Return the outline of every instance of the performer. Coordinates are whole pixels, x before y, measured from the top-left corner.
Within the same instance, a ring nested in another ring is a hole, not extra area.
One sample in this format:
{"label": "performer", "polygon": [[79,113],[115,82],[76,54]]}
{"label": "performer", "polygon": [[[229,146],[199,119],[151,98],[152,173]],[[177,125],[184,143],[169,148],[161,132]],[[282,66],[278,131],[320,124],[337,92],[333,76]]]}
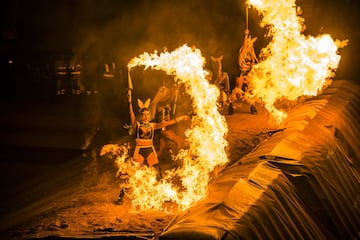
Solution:
{"label": "performer", "polygon": [[130,112],[131,128],[135,136],[135,149],[133,155],[133,160],[143,165],[146,159],[147,166],[153,166],[158,169],[158,165],[159,161],[153,144],[154,132],[155,130],[164,128],[171,125],[175,124],[180,121],[187,120],[190,118],[186,115],[179,116],[174,119],[157,123],[151,121],[150,108],[150,98],[143,102],[139,99],[137,100],[139,108],[140,118],[137,120],[134,113],[132,103],[131,89],[129,88],[128,92],[129,114]]}
{"label": "performer", "polygon": [[[166,150],[171,147],[170,146],[169,141],[173,142],[176,146],[174,150],[177,152],[181,149],[184,148],[185,143],[184,138],[178,135],[175,131],[175,129],[164,127],[165,128],[161,128],[159,136],[159,148],[157,152],[157,154],[160,159],[164,159],[166,156]],[[159,122],[164,122],[169,121],[171,116],[170,115],[171,109],[170,104],[165,104],[167,105],[158,105],[157,110],[157,115],[155,119]]]}
{"label": "performer", "polygon": [[238,61],[241,74],[245,75],[251,70],[252,66],[258,62],[258,60],[255,53],[253,43],[257,40],[256,36],[255,38],[251,38],[250,34],[249,29],[246,29],[245,32],[244,42],[242,46],[239,51],[239,57]]}
{"label": "performer", "polygon": [[240,70],[240,74],[243,75],[247,75],[247,74],[251,69],[254,64],[258,62],[258,60],[254,50],[254,43],[257,39],[257,37],[251,38],[250,31],[249,32],[248,10],[249,8],[246,4],[246,28],[244,32],[245,34],[244,38],[244,42],[239,51],[239,57],[238,62]]}
{"label": "performer", "polygon": [[218,57],[211,56],[212,79],[210,83],[212,83],[216,86],[217,86],[220,91],[220,95],[218,99],[220,113],[223,113],[227,106],[226,106],[228,99],[228,95],[230,91],[230,81],[228,73],[222,71],[222,63],[223,55],[222,55]]}
{"label": "performer", "polygon": [[[245,91],[251,91],[249,88],[249,84],[251,80],[248,74],[252,68],[252,66],[258,62],[258,60],[254,50],[254,43],[258,38],[252,38],[248,26],[248,8],[246,5],[246,28],[244,32],[245,33],[244,42],[239,51],[238,63],[240,70],[240,76],[236,80],[236,87],[232,91],[230,98],[230,102],[229,106],[228,111],[231,116],[234,110],[233,106],[233,102],[237,100],[239,96],[243,96]],[[251,104],[250,109],[251,114],[256,114],[257,110],[254,104]]]}
{"label": "performer", "polygon": [[[146,164],[150,167],[154,167],[158,172],[158,179],[161,179],[161,171],[157,154],[153,143],[154,135],[155,130],[164,128],[171,125],[175,124],[180,121],[188,120],[190,116],[184,115],[179,116],[174,119],[169,120],[158,123],[156,122],[152,122],[152,117],[150,111],[150,98],[143,102],[139,99],[137,100],[139,108],[140,117],[138,121],[133,110],[132,101],[132,91],[133,87],[130,73],[130,69],[128,69],[128,87],[127,98],[129,105],[129,109],[131,125],[129,127],[129,133],[135,135],[135,148],[133,154],[133,160],[143,165],[146,159]],[[123,188],[121,188],[116,204],[121,204],[126,190]]]}

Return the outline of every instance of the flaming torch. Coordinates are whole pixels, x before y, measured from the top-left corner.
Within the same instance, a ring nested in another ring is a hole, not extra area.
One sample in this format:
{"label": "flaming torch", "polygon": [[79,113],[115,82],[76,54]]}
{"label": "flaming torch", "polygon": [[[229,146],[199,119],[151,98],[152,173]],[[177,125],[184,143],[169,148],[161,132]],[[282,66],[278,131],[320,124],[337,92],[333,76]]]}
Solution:
{"label": "flaming torch", "polygon": [[131,77],[131,69],[132,68],[128,67],[128,86],[127,93],[128,101],[131,102],[132,95],[133,85]]}

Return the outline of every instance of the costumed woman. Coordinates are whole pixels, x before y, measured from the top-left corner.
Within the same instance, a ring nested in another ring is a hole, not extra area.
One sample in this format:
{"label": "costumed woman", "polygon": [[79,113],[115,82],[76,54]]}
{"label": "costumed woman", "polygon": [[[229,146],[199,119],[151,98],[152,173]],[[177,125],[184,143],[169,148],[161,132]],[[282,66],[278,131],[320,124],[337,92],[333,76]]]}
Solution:
{"label": "costumed woman", "polygon": [[[143,102],[139,99],[137,100],[139,108],[140,117],[137,121],[133,108],[132,103],[132,96],[131,92],[132,88],[129,88],[127,96],[129,105],[129,109],[131,124],[129,127],[129,133],[135,136],[135,146],[133,154],[133,160],[141,165],[144,163],[150,167],[154,167],[157,171],[157,175],[158,179],[161,179],[161,169],[159,165],[159,161],[157,155],[153,142],[155,130],[163,128],[175,124],[180,121],[188,120],[190,117],[187,115],[182,115],[170,120],[161,122],[159,123],[151,121],[150,107],[150,98]],[[125,189],[121,189],[117,201],[118,204],[121,204],[125,193]]]}

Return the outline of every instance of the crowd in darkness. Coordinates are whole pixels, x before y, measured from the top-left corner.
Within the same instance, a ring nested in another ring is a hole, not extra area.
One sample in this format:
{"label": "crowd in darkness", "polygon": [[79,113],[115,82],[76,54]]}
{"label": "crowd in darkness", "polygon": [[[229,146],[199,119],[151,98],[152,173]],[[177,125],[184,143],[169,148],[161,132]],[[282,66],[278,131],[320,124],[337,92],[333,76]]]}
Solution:
{"label": "crowd in darkness", "polygon": [[[41,98],[45,99],[60,95],[80,95],[100,92],[107,69],[105,65],[108,60],[113,61],[113,58],[106,57],[105,53],[96,56],[82,52],[84,49],[74,52],[77,47],[86,48],[91,40],[97,39],[101,46],[110,46],[114,50],[119,47],[126,50],[126,54],[121,61],[126,61],[142,52],[158,50],[165,46],[179,46],[185,43],[194,44],[207,55],[224,55],[224,68],[230,75],[232,85],[237,74],[236,66],[237,52],[242,43],[244,24],[244,6],[236,1],[221,1],[211,0],[205,6],[202,1],[186,1],[177,4],[163,0],[153,1],[137,0],[125,4],[115,0],[110,0],[100,3],[94,0],[62,1],[29,0],[25,2],[19,1],[5,1],[1,10],[1,40],[0,44],[2,85],[0,97],[4,99]],[[307,28],[306,33],[313,35],[328,33],[336,39],[349,39],[349,45],[340,51],[342,58],[338,74],[339,78],[356,78],[360,37],[358,25],[359,15],[359,1],[355,0],[340,1],[336,0],[321,1],[299,0],[295,3],[305,7],[304,15]],[[252,35],[257,36],[255,49],[258,53],[264,42],[262,38],[264,33],[259,27],[255,11],[250,11],[250,28]],[[57,76],[56,64],[65,56],[71,60],[66,64],[69,74],[62,83]],[[117,66],[115,72],[116,84],[122,84],[126,69],[125,63],[115,59]],[[81,75],[71,74],[79,64]],[[124,89],[125,85],[110,89]],[[172,19],[169,14],[177,17]],[[190,12],[196,10],[196,15]]]}
{"label": "crowd in darkness", "polygon": [[83,56],[75,58],[70,54],[34,53],[30,55],[9,55],[2,59],[1,70],[3,78],[3,86],[1,95],[6,100],[26,100],[31,99],[46,100],[50,100],[57,96],[62,95],[66,96],[73,95],[91,95],[103,93],[105,91],[109,92],[123,88],[124,65],[114,58],[100,59],[87,56]]}

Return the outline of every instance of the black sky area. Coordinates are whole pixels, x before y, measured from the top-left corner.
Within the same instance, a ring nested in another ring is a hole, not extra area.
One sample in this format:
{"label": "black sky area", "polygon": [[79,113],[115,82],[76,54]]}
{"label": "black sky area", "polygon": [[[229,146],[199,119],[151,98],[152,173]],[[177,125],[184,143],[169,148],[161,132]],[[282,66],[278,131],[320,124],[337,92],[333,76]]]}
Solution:
{"label": "black sky area", "polygon": [[[245,0],[185,0],[181,1],[169,0],[134,0],[130,1],[110,0],[60,0],[56,1],[40,0],[19,0],[15,1],[6,1],[2,10],[2,27],[3,33],[16,32],[16,51],[27,52],[69,53],[74,56],[81,55],[90,49],[97,49],[98,54],[115,56],[125,62],[133,57],[146,51],[151,52],[164,49],[172,50],[184,44],[199,48],[207,59],[211,55],[224,55],[224,68],[232,74],[236,74],[238,50],[243,42],[245,23]],[[320,33],[330,33],[333,38],[344,39],[350,39],[350,44],[344,50],[345,63],[353,64],[354,59],[350,54],[358,51],[359,28],[357,24],[359,12],[359,2],[354,0],[343,1],[337,0],[322,1],[316,0],[297,0],[296,5],[305,6],[303,15],[307,27],[306,34],[316,35]],[[258,37],[255,46],[256,53],[264,46],[266,29],[259,27],[260,17],[254,9],[249,9],[249,28],[252,35]],[[305,8],[311,4],[311,9]]]}
{"label": "black sky area", "polygon": [[104,53],[121,56],[125,54],[124,59],[134,56],[145,51],[167,48],[171,50],[185,43],[203,49],[210,54],[223,54],[228,48],[235,50],[240,47],[244,26],[245,16],[240,2],[232,1],[169,1],[161,0],[153,1],[147,0],[127,1],[129,2],[111,0],[97,1],[92,0],[58,1],[31,0],[18,3],[18,29],[21,29],[19,33],[25,48],[41,51],[69,51],[74,54],[84,51],[94,44],[101,48]]}

